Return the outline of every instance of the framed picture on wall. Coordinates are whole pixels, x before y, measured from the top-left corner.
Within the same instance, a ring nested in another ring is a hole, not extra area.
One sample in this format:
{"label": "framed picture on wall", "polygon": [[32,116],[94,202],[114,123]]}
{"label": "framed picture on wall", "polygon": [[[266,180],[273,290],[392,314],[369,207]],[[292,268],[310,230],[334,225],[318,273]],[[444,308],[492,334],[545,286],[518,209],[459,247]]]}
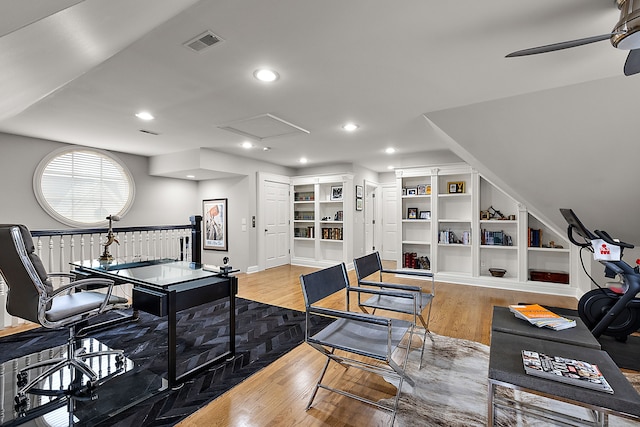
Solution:
{"label": "framed picture on wall", "polygon": [[208,250],[228,251],[228,245],[227,210],[227,198],[222,199],[215,199],[203,200],[203,249]]}
{"label": "framed picture on wall", "polygon": [[363,200],[362,198],[358,198],[357,200],[356,198],[356,211],[362,211],[363,209]]}
{"label": "framed picture on wall", "polygon": [[363,198],[363,186],[359,185],[357,185],[355,186],[356,190],[356,198]]}

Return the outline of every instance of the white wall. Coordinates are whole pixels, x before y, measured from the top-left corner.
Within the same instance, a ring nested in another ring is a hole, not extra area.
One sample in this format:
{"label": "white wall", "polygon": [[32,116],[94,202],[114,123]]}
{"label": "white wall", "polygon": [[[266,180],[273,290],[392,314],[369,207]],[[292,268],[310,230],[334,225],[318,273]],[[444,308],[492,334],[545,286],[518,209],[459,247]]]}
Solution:
{"label": "white wall", "polygon": [[[37,202],[33,189],[33,175],[40,161],[52,151],[67,145],[57,142],[0,133],[0,195],[2,199],[2,207],[0,213],[0,223],[23,223],[33,230],[52,229],[64,229],[69,228],[48,215]],[[148,176],[148,159],[144,157],[120,153],[112,153],[124,162],[131,172],[135,180],[136,194],[134,202],[130,210],[117,225],[120,226],[169,225],[189,224],[189,216],[201,213],[201,207],[198,202],[197,183],[190,181]]]}
{"label": "white wall", "polygon": [[[226,233],[228,241],[228,251],[202,250],[202,262],[206,264],[223,265],[223,257],[229,257],[229,264],[245,273],[248,267],[257,264],[255,244],[251,244],[256,231],[251,226],[251,215],[255,210],[255,206],[251,210],[249,201],[251,192],[255,191],[250,183],[252,178],[246,176],[224,179],[219,179],[200,182],[198,194],[200,200],[227,198],[227,226]],[[247,225],[246,231],[242,231],[242,221],[243,217]]]}

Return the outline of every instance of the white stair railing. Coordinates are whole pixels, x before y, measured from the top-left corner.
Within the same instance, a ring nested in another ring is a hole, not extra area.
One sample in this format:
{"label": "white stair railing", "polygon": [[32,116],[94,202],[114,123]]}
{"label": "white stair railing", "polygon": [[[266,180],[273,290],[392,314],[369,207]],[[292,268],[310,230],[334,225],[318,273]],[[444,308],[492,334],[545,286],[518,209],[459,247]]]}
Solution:
{"label": "white stair railing", "polygon": [[[167,258],[191,262],[193,258],[200,259],[199,254],[193,255],[192,250],[195,246],[190,244],[192,233],[192,225],[181,225],[177,226],[165,226],[114,228],[113,231],[120,244],[112,244],[108,249],[116,260],[127,260],[131,261],[147,259]],[[36,252],[48,272],[72,272],[71,262],[97,259],[104,249],[103,244],[106,240],[107,229],[71,229],[61,230],[31,231]],[[8,288],[0,274],[0,329],[25,323],[22,319],[15,318],[6,312],[6,303]],[[126,297],[131,295],[130,286],[118,286],[117,293]],[[56,278],[53,284],[55,288],[60,285],[63,279]]]}

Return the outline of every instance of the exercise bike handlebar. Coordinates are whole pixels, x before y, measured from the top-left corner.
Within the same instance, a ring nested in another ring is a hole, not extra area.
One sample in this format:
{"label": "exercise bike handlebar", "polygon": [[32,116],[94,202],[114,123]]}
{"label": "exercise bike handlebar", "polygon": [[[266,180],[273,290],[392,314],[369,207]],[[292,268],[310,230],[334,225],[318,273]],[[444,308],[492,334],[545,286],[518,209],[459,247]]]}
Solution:
{"label": "exercise bike handlebar", "polygon": [[582,234],[578,228],[574,225],[573,224],[569,224],[568,226],[567,233],[568,238],[572,244],[573,244],[580,247],[591,247],[591,243],[588,239],[581,243],[577,241],[573,236],[574,230],[579,234],[582,235]]}
{"label": "exercise bike handlebar", "polygon": [[600,230],[594,230],[594,233],[603,240],[609,244],[618,246],[622,248],[634,248],[633,244],[626,243],[621,241],[617,239],[613,239],[606,231]]}

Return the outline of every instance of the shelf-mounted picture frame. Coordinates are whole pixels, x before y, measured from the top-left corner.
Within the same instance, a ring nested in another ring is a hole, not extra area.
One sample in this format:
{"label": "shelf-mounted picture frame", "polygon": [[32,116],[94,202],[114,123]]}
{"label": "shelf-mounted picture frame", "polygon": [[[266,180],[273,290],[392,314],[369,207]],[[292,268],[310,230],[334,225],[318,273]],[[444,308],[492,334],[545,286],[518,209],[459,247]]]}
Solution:
{"label": "shelf-mounted picture frame", "polygon": [[358,198],[357,200],[356,198],[356,211],[362,211],[363,209],[363,200],[362,198]]}
{"label": "shelf-mounted picture frame", "polygon": [[410,207],[407,211],[407,219],[418,219],[418,208],[414,208]]}
{"label": "shelf-mounted picture frame", "polygon": [[407,195],[410,196],[416,196],[417,194],[417,187],[410,187],[412,188],[407,188]]}
{"label": "shelf-mounted picture frame", "polygon": [[428,220],[432,219],[431,218],[431,211],[420,211],[419,215],[419,219]]}
{"label": "shelf-mounted picture frame", "polygon": [[331,189],[330,200],[335,201],[339,201],[343,200],[343,187],[341,186],[332,186]]}
{"label": "shelf-mounted picture frame", "polygon": [[426,184],[419,184],[417,187],[417,195],[427,195],[426,188],[427,187]]}
{"label": "shelf-mounted picture frame", "polygon": [[221,199],[211,199],[203,200],[203,249],[208,250],[228,251],[228,242],[227,211],[228,205],[226,197]]}
{"label": "shelf-mounted picture frame", "polygon": [[465,191],[465,182],[463,181],[459,181],[457,182],[449,182],[447,183],[448,191],[449,194],[464,193]]}
{"label": "shelf-mounted picture frame", "polygon": [[363,198],[363,186],[361,185],[357,185],[355,186],[356,194],[356,198]]}

